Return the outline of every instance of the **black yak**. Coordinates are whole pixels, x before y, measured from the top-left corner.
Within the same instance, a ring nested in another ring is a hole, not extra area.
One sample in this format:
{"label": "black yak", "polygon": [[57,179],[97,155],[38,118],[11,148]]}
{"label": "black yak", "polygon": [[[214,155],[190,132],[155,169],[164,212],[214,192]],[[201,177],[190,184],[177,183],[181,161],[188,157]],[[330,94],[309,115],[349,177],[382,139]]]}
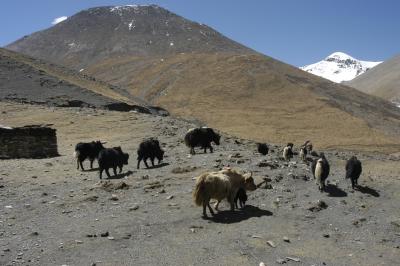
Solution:
{"label": "black yak", "polygon": [[268,144],[262,143],[257,143],[257,150],[260,154],[265,155],[267,155],[269,151],[269,149],[267,145]]}
{"label": "black yak", "polygon": [[106,142],[97,141],[93,141],[89,143],[85,143],[79,142],[81,143],[76,144],[75,148],[74,157],[76,158],[77,162],[77,168],[78,170],[80,165],[82,171],[83,170],[84,170],[82,162],[88,158],[89,158],[90,162],[90,167],[92,170],[93,166],[93,161],[98,158],[100,151],[104,149],[103,143],[104,145],[105,143]]}
{"label": "black yak", "polygon": [[189,130],[186,134],[184,139],[187,146],[190,147],[190,154],[195,154],[194,146],[195,147],[200,147],[204,149],[204,153],[206,153],[207,148],[209,148],[211,153],[213,152],[213,149],[211,145],[211,142],[213,142],[217,145],[221,144],[220,143],[220,135],[214,132],[215,131],[211,128],[203,127],[199,128],[194,128]]}
{"label": "black yak", "polygon": [[362,172],[362,167],[361,163],[357,158],[356,156],[352,156],[347,162],[346,165],[345,170],[346,168],[346,179],[350,179],[352,184],[352,188],[354,189],[358,184],[358,179]]}
{"label": "black yak", "polygon": [[98,160],[99,164],[99,167],[100,179],[102,179],[102,173],[104,169],[106,173],[108,178],[110,178],[110,175],[108,170],[109,168],[113,168],[114,175],[117,175],[116,169],[119,167],[119,173],[123,172],[122,171],[123,165],[127,165],[128,163],[129,156],[127,153],[123,153],[121,147],[113,147],[115,148],[110,148],[104,149],[100,152]]}
{"label": "black yak", "polygon": [[137,159],[137,169],[139,169],[141,160],[143,160],[146,167],[148,168],[147,159],[150,158],[153,167],[154,165],[154,159],[157,158],[158,160],[158,165],[163,160],[164,152],[161,148],[158,140],[156,139],[151,138],[141,142],[137,151],[138,158]]}

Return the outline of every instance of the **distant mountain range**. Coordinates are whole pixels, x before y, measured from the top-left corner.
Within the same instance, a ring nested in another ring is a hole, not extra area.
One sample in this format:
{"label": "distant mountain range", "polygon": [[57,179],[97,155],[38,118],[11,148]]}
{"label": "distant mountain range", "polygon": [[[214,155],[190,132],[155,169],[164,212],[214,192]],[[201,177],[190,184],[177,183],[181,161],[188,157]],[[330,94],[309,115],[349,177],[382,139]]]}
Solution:
{"label": "distant mountain range", "polygon": [[313,64],[301,67],[301,69],[310,73],[327,79],[337,83],[340,83],[344,81],[349,81],[371,69],[382,62],[377,62],[363,61],[356,59],[352,57],[347,54],[340,52],[335,52],[327,57],[323,60]]}
{"label": "distant mountain range", "polygon": [[166,109],[173,115],[196,121],[240,137],[277,143],[293,142],[301,143],[310,138],[317,147],[369,147],[389,146],[397,143],[400,126],[400,110],[385,100],[371,96],[349,87],[326,80],[254,51],[224,36],[208,26],[188,20],[158,6],[131,6],[97,7],[82,11],[48,29],[34,33],[10,44],[6,48],[70,68],[120,88],[112,92],[128,98],[127,94]]}

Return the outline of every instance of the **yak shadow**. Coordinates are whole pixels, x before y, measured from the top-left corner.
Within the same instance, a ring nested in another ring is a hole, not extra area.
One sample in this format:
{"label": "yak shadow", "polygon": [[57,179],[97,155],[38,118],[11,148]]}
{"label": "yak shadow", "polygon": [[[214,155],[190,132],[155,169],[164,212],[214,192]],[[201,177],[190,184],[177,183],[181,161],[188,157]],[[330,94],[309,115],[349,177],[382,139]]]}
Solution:
{"label": "yak shadow", "polygon": [[346,197],[347,195],[347,193],[341,189],[334,185],[330,184],[329,184],[325,187],[325,191],[329,194],[330,197]]}
{"label": "yak shadow", "polygon": [[208,218],[205,218],[214,222],[219,223],[228,224],[237,223],[250,218],[255,217],[270,216],[274,214],[268,210],[264,210],[254,206],[248,205],[247,205],[242,209],[237,210],[233,211],[227,210],[217,212],[215,215]]}
{"label": "yak shadow", "polygon": [[132,174],[134,172],[130,171],[127,171],[127,172],[115,175],[115,176],[110,173],[112,175],[109,177],[104,178],[104,171],[103,174],[103,179],[107,180],[108,178],[108,180],[115,179],[121,179]]}
{"label": "yak shadow", "polygon": [[375,197],[380,197],[380,194],[374,189],[367,186],[356,185],[355,188],[357,190],[364,194],[368,194]]}
{"label": "yak shadow", "polygon": [[163,167],[169,165],[169,163],[168,163],[163,162],[163,163],[153,165],[155,166],[150,166],[147,168],[144,169],[155,169]]}

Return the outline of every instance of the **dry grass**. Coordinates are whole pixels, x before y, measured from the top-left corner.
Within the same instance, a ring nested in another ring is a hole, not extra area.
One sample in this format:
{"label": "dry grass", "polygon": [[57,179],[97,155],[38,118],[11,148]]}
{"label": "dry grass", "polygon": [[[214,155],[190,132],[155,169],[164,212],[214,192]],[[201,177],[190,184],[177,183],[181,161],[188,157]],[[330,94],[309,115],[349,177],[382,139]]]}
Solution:
{"label": "dry grass", "polygon": [[[174,115],[189,119],[198,120],[228,133],[245,138],[277,143],[293,142],[302,143],[307,139],[311,139],[317,147],[326,148],[336,147],[363,150],[375,150],[392,152],[400,150],[400,141],[383,133],[377,126],[360,116],[356,116],[329,103],[330,98],[313,90],[321,81],[305,75],[303,80],[291,82],[286,75],[292,75],[297,77],[303,75],[291,67],[266,57],[255,55],[226,55],[182,54],[168,58],[144,58],[132,57],[121,60],[111,59],[88,69],[90,73],[107,81],[129,87],[132,94],[146,99],[166,108]],[[347,92],[345,87],[333,88],[342,97]],[[357,98],[359,93],[354,90],[348,90],[349,97]],[[390,118],[394,129],[399,125],[400,119]],[[118,77],[116,73],[124,73]]]}

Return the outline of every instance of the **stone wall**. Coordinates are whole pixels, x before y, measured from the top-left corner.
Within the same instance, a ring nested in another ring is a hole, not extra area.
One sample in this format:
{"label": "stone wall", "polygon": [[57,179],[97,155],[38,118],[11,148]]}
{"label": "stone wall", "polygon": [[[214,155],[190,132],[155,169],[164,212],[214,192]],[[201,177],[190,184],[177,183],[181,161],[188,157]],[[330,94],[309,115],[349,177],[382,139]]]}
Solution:
{"label": "stone wall", "polygon": [[27,126],[23,127],[15,128],[4,127],[0,127],[0,159],[27,158],[45,158],[58,156],[57,145],[56,130],[48,127],[38,126]]}

